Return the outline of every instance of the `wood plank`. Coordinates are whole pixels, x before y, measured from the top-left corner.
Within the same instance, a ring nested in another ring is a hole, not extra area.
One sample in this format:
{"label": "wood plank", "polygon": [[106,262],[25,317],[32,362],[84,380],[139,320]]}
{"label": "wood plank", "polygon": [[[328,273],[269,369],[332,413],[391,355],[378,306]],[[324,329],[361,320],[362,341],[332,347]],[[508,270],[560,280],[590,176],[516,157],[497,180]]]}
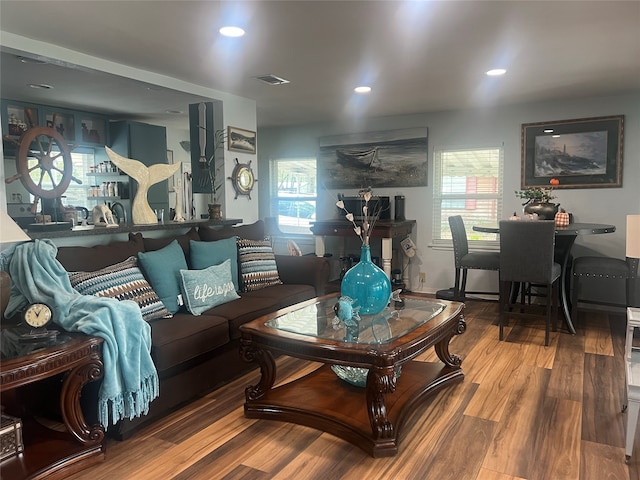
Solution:
{"label": "wood plank", "polygon": [[536,445],[533,454],[535,458],[545,460],[535,462],[530,476],[531,480],[546,480],[552,478],[556,480],[572,480],[578,478],[580,470],[581,422],[582,409],[580,403],[569,400],[547,397],[544,401],[542,412],[542,420],[537,426]]}
{"label": "wood plank", "polygon": [[612,357],[601,355],[585,354],[584,390],[583,401],[582,440],[600,443],[616,447],[624,447],[625,424],[626,418],[621,412],[626,388],[624,367]]}
{"label": "wood plank", "polygon": [[516,355],[504,355],[502,350],[519,349],[518,346],[504,342],[495,352],[494,356],[484,362],[488,367],[485,371],[478,389],[469,404],[464,414],[498,422],[502,418],[504,410],[508,403],[510,395],[513,389],[521,363],[521,358]]}
{"label": "wood plank", "polygon": [[548,396],[581,402],[583,397],[584,365],[584,336],[579,334],[575,336],[561,335],[558,339],[557,348],[547,393]]}
{"label": "wood plank", "polygon": [[594,354],[614,356],[613,345],[611,339],[609,320],[607,314],[601,311],[597,311],[588,316],[584,330],[585,336],[585,352]]}
{"label": "wood plank", "polygon": [[510,413],[497,427],[494,436],[492,445],[486,456],[482,467],[499,472],[519,477],[528,478],[535,462],[533,454],[536,440],[535,432],[541,413],[544,395],[548,383],[549,373],[546,369],[523,364],[520,369],[506,410]]}
{"label": "wood plank", "polygon": [[624,465],[624,448],[620,448],[587,441],[582,441],[581,465],[580,480],[599,480],[603,479],[620,480],[630,480],[628,468]]}
{"label": "wood plank", "polygon": [[[429,477],[440,480],[457,480],[465,478],[476,478],[481,467],[487,451],[491,444],[495,423],[484,419],[471,417],[463,415],[457,424],[455,429],[449,429],[445,435],[439,447],[431,456],[432,461],[426,466],[425,472],[428,472]],[[464,455],[460,455],[459,446],[462,440],[464,444]],[[465,441],[461,439],[468,439],[472,441]]]}
{"label": "wood plank", "polygon": [[498,472],[493,471],[485,468],[481,468],[475,480],[527,480],[520,477],[516,477]]}

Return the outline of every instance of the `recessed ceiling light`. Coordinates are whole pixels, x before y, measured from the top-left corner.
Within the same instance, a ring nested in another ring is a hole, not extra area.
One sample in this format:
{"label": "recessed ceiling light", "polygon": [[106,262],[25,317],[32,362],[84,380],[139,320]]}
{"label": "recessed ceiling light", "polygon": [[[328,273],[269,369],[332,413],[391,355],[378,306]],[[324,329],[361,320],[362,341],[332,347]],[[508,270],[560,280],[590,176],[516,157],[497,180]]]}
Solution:
{"label": "recessed ceiling light", "polygon": [[505,74],[506,73],[506,69],[499,68],[497,69],[492,69],[486,72],[486,75],[491,76],[500,76]]}
{"label": "recessed ceiling light", "polygon": [[46,90],[55,88],[53,86],[45,84],[27,84],[28,87],[35,89],[44,89]]}
{"label": "recessed ceiling light", "polygon": [[561,136],[557,134],[554,135],[552,135],[552,138],[558,138]]}
{"label": "recessed ceiling light", "polygon": [[543,133],[552,133],[553,131],[553,129],[545,129],[544,128]]}
{"label": "recessed ceiling light", "polygon": [[170,114],[182,114],[183,112],[184,111],[176,110],[165,110],[165,113]]}
{"label": "recessed ceiling light", "polygon": [[245,32],[242,28],[235,26],[227,26],[220,28],[219,33],[224,36],[231,37],[240,37],[244,36]]}
{"label": "recessed ceiling light", "polygon": [[371,87],[367,86],[359,86],[354,89],[354,90],[356,93],[363,94],[370,93],[371,91]]}

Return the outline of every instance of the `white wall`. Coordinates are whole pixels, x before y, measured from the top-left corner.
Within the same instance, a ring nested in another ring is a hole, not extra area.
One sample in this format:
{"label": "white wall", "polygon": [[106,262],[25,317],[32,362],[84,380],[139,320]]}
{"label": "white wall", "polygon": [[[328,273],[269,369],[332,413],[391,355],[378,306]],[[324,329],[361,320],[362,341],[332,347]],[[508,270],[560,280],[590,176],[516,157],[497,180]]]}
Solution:
{"label": "white wall", "polygon": [[[623,188],[581,189],[562,189],[557,191],[557,200],[566,210],[573,213],[577,222],[608,223],[616,225],[617,231],[613,234],[578,237],[573,253],[579,256],[592,251],[623,258],[625,253],[625,215],[640,213],[640,91],[624,95],[460,111],[451,111],[379,118],[361,119],[357,123],[321,124],[300,127],[261,129],[258,136],[260,152],[259,161],[259,176],[267,177],[269,159],[317,155],[319,136],[420,127],[428,127],[429,186],[399,189],[376,189],[377,194],[393,196],[400,193],[406,196],[406,218],[418,220],[414,238],[418,248],[417,256],[411,259],[410,273],[413,290],[418,290],[418,271],[427,273],[423,291],[431,293],[453,285],[453,255],[451,250],[434,249],[431,245],[432,233],[433,148],[468,147],[504,144],[505,157],[504,180],[504,216],[522,210],[521,201],[512,193],[520,187],[521,157],[521,124],[536,122],[624,114]],[[467,288],[471,290],[496,290],[497,273],[493,272],[476,272],[470,274]],[[318,219],[335,218],[333,201],[336,191],[326,192],[319,190]],[[268,192],[263,182],[261,198],[261,217],[268,216]]]}

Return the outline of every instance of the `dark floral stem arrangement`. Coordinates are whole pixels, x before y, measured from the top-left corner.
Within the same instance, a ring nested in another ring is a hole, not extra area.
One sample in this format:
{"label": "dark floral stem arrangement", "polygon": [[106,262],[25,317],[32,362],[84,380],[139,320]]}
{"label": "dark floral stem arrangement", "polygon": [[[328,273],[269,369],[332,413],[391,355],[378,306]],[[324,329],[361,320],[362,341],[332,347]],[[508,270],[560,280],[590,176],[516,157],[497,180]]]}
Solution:
{"label": "dark floral stem arrangement", "polygon": [[526,199],[526,202],[522,205],[526,205],[533,202],[544,203],[551,203],[549,202],[557,197],[552,193],[555,186],[559,184],[559,180],[553,178],[549,181],[551,186],[547,187],[531,187],[520,191],[516,190],[515,193],[516,197],[522,199]]}
{"label": "dark floral stem arrangement", "polygon": [[364,245],[368,246],[374,226],[380,215],[380,204],[378,203],[376,208],[370,210],[369,203],[373,195],[371,187],[367,187],[359,191],[358,195],[362,197],[364,201],[362,209],[363,216],[362,225],[358,225],[353,214],[347,210],[342,200],[336,201],[336,206],[341,209],[346,213],[345,218],[353,224],[353,230],[360,238],[363,244]]}

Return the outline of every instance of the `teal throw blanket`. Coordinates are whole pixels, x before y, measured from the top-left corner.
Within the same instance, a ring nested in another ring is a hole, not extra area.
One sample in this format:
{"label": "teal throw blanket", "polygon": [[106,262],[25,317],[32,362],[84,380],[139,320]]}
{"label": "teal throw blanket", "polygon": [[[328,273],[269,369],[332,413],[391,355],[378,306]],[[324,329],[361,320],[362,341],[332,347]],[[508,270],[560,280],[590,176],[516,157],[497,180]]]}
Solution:
{"label": "teal throw blanket", "polygon": [[5,316],[10,316],[29,303],[36,302],[46,303],[53,309],[53,320],[68,332],[79,332],[104,338],[103,349],[104,377],[100,390],[98,410],[99,420],[105,428],[121,419],[130,419],[148,413],[149,404],[159,393],[158,375],[150,355],[151,343],[151,328],[142,318],[141,312],[136,302],[82,295],[72,288],[66,270],[56,259],[57,249],[50,240],[37,240],[14,246],[0,254],[0,267],[11,275],[11,296]]}

